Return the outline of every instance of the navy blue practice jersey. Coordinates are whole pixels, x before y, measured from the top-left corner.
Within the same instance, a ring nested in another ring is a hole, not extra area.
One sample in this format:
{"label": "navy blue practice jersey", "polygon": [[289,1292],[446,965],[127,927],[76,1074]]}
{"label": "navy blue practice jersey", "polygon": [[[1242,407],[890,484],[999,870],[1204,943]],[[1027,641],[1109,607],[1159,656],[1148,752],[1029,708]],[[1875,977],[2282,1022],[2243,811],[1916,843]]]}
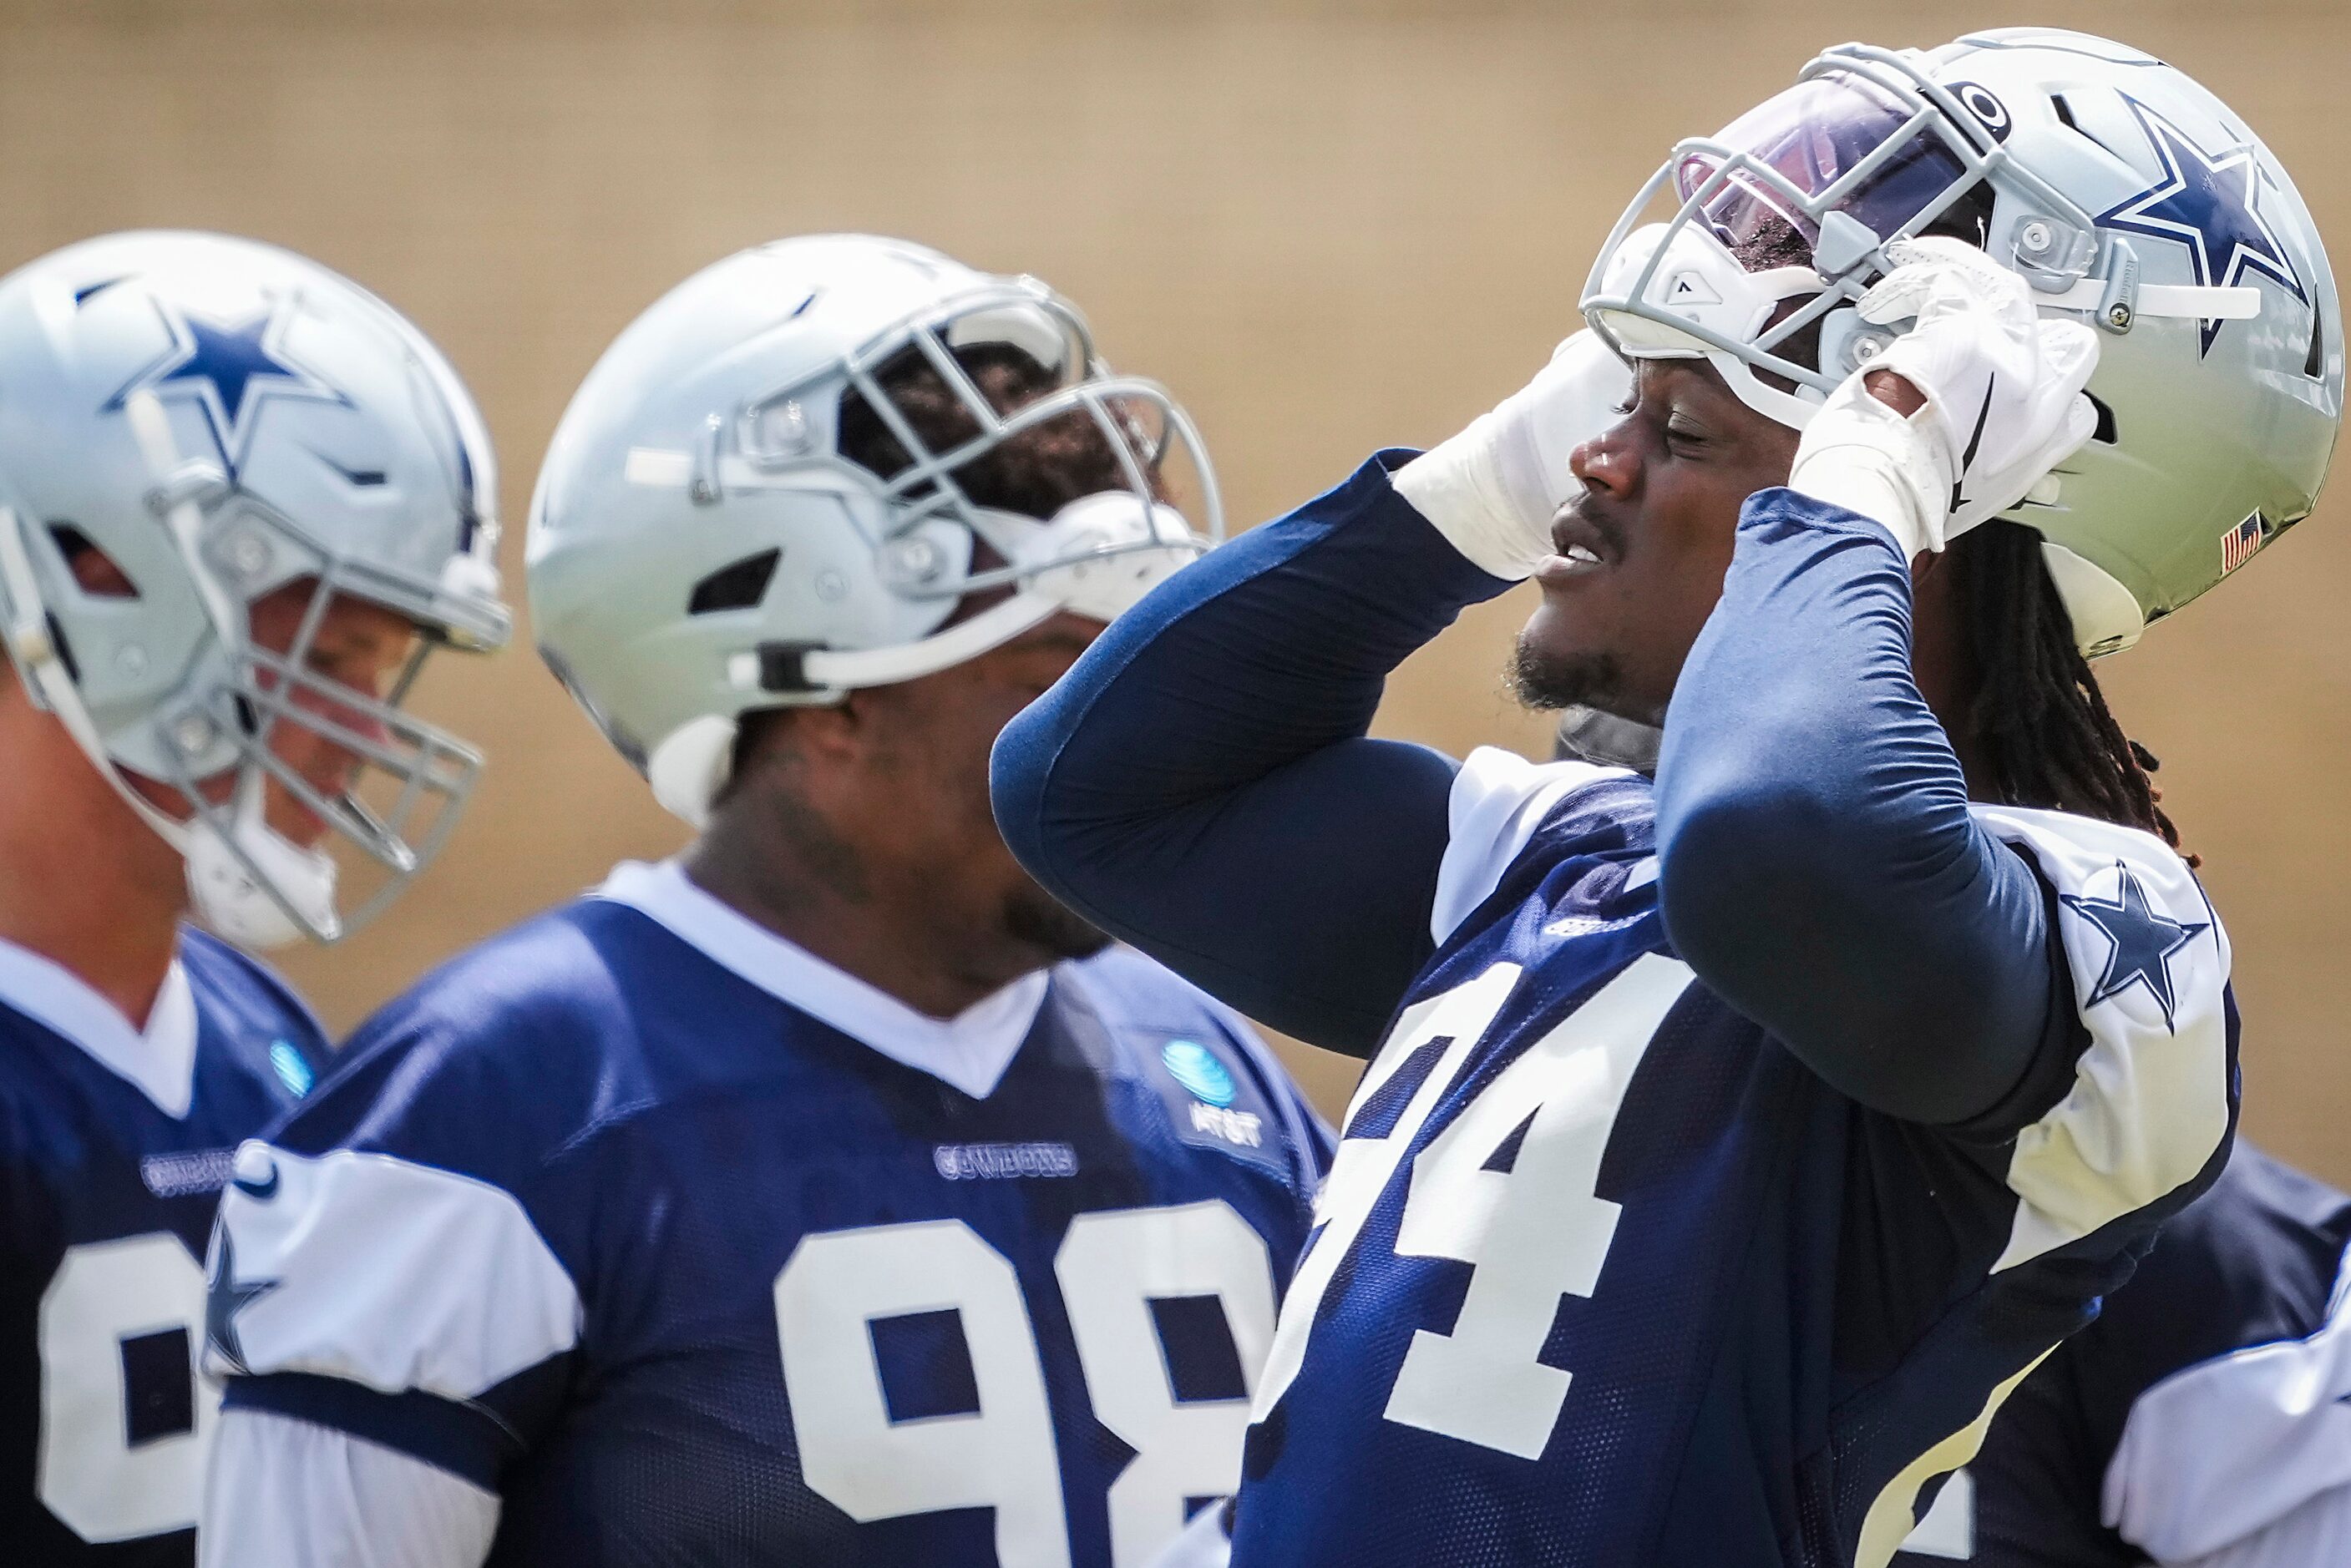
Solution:
{"label": "navy blue practice jersey", "polygon": [[2060,1346],[2001,1408],[1979,1455],[1946,1490],[1896,1562],[1903,1568],[1965,1562],[1998,1568],[2132,1568],[2150,1561],[2231,1568],[2304,1568],[2351,1561],[2351,1199],[2241,1141],[2215,1186],[2166,1226],[2128,1284],[2112,1296],[2097,1322]]}
{"label": "navy blue practice jersey", "polygon": [[2002,1396],[2123,1280],[2159,1220],[2211,1179],[2233,1127],[2235,1080],[2226,940],[2185,863],[2149,835],[2056,813],[1978,808],[1978,819],[2039,871],[2061,947],[2056,1066],[1978,1125],[1936,1128],[1895,1119],[1847,1099],[1708,991],[1676,956],[1657,911],[1650,784],[1634,774],[1477,753],[1456,782],[1451,849],[1438,884],[1437,953],[1416,982],[1351,1105],[1311,1241],[1290,1289],[1257,1403],[1233,1530],[1238,1568],[1311,1565],[1885,1565],[1948,1470],[1965,1460]]}
{"label": "navy blue practice jersey", "polygon": [[886,1054],[759,981],[756,937],[728,964],[632,904],[596,896],[498,937],[432,978],[355,1040],[350,1068],[241,1162],[215,1252],[214,1352],[240,1370],[227,1398],[413,1453],[498,1495],[494,1564],[573,1568],[590,1564],[1115,1564],[1141,1568],[1199,1506],[1235,1489],[1249,1402],[1329,1146],[1288,1080],[1236,1015],[1124,949],[1054,968],[1001,1075],[977,1095]]}
{"label": "navy blue practice jersey", "polygon": [[183,1565],[192,1563],[199,1483],[217,1407],[218,1388],[198,1375],[205,1241],[235,1146],[265,1127],[306,1089],[325,1045],[307,1009],[266,970],[214,940],[189,931],[144,1040],[92,991],[24,950],[0,946],[0,1562],[28,1564]]}

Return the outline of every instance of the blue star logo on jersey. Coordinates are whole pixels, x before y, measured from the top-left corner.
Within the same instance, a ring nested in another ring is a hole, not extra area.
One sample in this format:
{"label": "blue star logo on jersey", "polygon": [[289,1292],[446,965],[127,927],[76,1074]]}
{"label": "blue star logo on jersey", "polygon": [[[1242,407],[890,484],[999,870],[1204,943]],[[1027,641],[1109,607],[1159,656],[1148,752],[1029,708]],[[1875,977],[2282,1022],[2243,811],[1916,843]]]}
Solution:
{"label": "blue star logo on jersey", "polygon": [[[2256,147],[2249,142],[2217,153],[2209,152],[2159,114],[2126,97],[2162,165],[2165,174],[2158,183],[2098,215],[2098,225],[2181,244],[2187,247],[2196,284],[2206,286],[2238,286],[2250,268],[2272,277],[2306,305],[2309,297],[2293,263],[2258,206],[2264,183]],[[2209,319],[2201,325],[2201,352],[2208,352],[2223,323]]]}
{"label": "blue star logo on jersey", "polygon": [[191,312],[176,316],[159,302],[158,309],[173,345],[116,392],[105,407],[119,410],[132,395],[144,390],[168,400],[192,400],[204,415],[228,477],[235,483],[264,410],[271,400],[287,397],[345,404],[344,395],[288,355],[282,341],[294,312],[290,302],[276,302],[243,320],[219,322]]}
{"label": "blue star logo on jersey", "polygon": [[278,1287],[277,1280],[239,1282],[236,1277],[232,1237],[225,1226],[214,1225],[214,1241],[217,1262],[207,1287],[206,1321],[208,1340],[224,1362],[235,1373],[245,1374],[250,1371],[243,1352],[235,1317],[252,1303]]}
{"label": "blue star logo on jersey", "polygon": [[2113,900],[2061,894],[2062,903],[2097,928],[2112,944],[2103,974],[2085,1006],[2095,1006],[2137,985],[2144,985],[2162,1012],[2167,1029],[2173,1029],[2176,993],[2170,969],[2171,958],[2210,928],[2210,922],[2179,922],[2155,910],[2142,885],[2126,866],[2117,861],[2118,888]]}

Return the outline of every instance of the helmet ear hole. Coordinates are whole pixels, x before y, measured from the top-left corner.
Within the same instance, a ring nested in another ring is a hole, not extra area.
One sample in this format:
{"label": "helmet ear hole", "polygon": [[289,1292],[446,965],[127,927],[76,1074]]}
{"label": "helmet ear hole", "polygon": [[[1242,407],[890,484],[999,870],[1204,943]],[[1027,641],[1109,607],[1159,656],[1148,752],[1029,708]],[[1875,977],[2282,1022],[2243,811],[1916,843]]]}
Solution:
{"label": "helmet ear hole", "polygon": [[2084,395],[2091,404],[2097,420],[2090,440],[2095,443],[2114,445],[2118,443],[2118,431],[2116,416],[2111,407],[2095,394],[2085,391]]}
{"label": "helmet ear hole", "polygon": [[136,600],[141,597],[135,583],[115,560],[70,523],[51,523],[47,526],[51,540],[67,565],[80,590],[89,597]]}
{"label": "helmet ear hole", "polygon": [[688,607],[689,617],[755,607],[761,601],[778,569],[781,552],[778,546],[750,556],[713,572],[697,582],[691,592]]}

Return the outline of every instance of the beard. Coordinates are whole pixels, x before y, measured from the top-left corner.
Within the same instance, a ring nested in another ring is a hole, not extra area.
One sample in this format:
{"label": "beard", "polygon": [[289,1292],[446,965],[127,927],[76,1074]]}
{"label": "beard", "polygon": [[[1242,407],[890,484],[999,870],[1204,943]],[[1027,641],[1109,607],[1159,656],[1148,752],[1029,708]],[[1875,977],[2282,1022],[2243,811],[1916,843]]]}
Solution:
{"label": "beard", "polygon": [[1092,957],[1110,945],[1113,938],[1053,899],[1045,890],[1031,884],[1008,896],[1003,910],[1004,929],[1019,941],[1050,954],[1051,962]]}
{"label": "beard", "polygon": [[1563,654],[1542,649],[1530,635],[1520,634],[1505,670],[1505,681],[1513,698],[1525,708],[1547,711],[1579,707],[1589,708],[1642,723],[1656,723],[1657,716],[1627,711],[1622,670],[1614,657],[1605,652]]}

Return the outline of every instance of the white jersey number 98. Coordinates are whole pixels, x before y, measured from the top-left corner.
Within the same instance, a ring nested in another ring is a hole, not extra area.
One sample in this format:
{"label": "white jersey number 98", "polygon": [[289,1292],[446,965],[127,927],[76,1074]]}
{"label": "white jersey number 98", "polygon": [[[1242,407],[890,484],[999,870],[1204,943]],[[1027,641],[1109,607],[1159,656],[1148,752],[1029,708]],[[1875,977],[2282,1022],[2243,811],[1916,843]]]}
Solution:
{"label": "white jersey number 98", "polygon": [[[993,1507],[998,1560],[1006,1568],[1066,1568],[1071,1557],[1048,1393],[1027,1305],[1013,1265],[960,1220],[944,1220],[810,1235],[799,1245],[774,1284],[781,1351],[803,1473],[810,1488],[861,1522],[956,1508]],[[1078,1216],[1056,1255],[1055,1272],[1096,1418],[1136,1451],[1108,1494],[1113,1560],[1118,1568],[1141,1568],[1183,1529],[1186,1499],[1229,1493],[1237,1488],[1248,1400],[1180,1402],[1166,1371],[1149,1303],[1156,1298],[1217,1296],[1249,1390],[1272,1338],[1276,1302],[1265,1241],[1223,1201],[1185,1206],[1107,1211]],[[975,1376],[977,1410],[893,1422],[868,1327],[874,1320],[949,1310],[956,1313]]]}

